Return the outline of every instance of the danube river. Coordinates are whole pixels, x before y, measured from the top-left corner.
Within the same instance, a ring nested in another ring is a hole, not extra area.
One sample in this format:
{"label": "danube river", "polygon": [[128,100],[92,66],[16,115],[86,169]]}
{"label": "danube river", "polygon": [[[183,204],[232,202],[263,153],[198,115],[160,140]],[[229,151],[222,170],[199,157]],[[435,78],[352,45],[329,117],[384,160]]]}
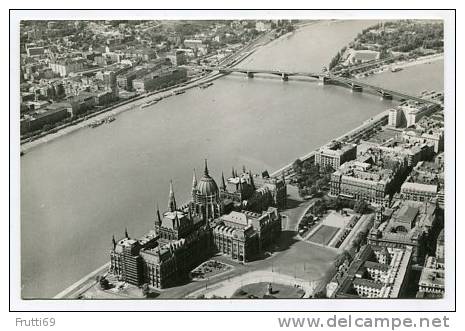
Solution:
{"label": "danube river", "polygon": [[[23,298],[52,297],[63,289],[108,261],[112,235],[119,239],[127,228],[130,235],[137,236],[150,229],[154,220],[156,202],[163,210],[167,208],[169,179],[173,179],[176,197],[179,203],[187,200],[190,194],[193,168],[197,168],[197,175],[201,176],[203,169],[203,159],[208,158],[210,172],[218,181],[223,170],[229,176],[232,166],[241,169],[243,165],[257,173],[265,169],[272,171],[311,151],[332,138],[340,135],[393,105],[390,101],[381,101],[378,97],[335,86],[323,86],[314,81],[293,81],[283,82],[278,78],[256,76],[253,80],[242,75],[233,74],[215,81],[213,86],[206,89],[193,89],[144,109],[135,109],[118,115],[116,121],[94,129],[86,128],[34,148],[21,157],[21,257]],[[353,39],[361,29],[374,23],[373,21],[323,22],[306,27],[290,36],[275,41],[259,50],[240,66],[297,70],[320,70],[341,47]],[[421,90],[434,88],[430,72],[428,78],[420,82],[406,71],[399,73],[403,84],[424,84]],[[435,80],[442,79],[442,71],[437,68]],[[379,75],[377,83],[383,84],[383,75]],[[400,76],[391,75],[390,81]]]}

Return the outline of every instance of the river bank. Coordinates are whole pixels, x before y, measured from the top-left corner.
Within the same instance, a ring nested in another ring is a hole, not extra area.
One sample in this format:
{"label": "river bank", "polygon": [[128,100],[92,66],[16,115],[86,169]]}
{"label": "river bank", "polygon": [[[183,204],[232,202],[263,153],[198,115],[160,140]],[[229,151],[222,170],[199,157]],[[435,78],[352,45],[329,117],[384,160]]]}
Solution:
{"label": "river bank", "polygon": [[[73,122],[54,129],[53,132],[42,134],[32,140],[21,143],[20,149],[21,155],[36,147],[84,128],[88,127],[92,122],[96,122],[104,120],[110,116],[114,116],[141,106],[158,98],[166,98],[174,95],[175,91],[185,91],[206,83],[213,81],[224,76],[224,74],[214,73],[210,73],[205,76],[197,77],[191,80],[184,86],[177,85],[159,92],[155,91],[133,98],[116,105],[95,112],[83,118],[78,119]],[[298,31],[317,24],[321,23],[321,19],[316,21],[307,22],[297,25],[295,29],[276,38],[271,37],[271,32],[259,37],[247,45],[238,50],[237,53],[219,63],[224,66],[236,66],[242,63],[246,60],[258,50],[262,50],[290,37]]]}
{"label": "river bank", "polygon": [[53,299],[60,299],[69,298],[76,299],[83,293],[89,289],[89,288],[97,283],[97,276],[104,276],[107,274],[110,264],[109,262],[108,262],[79,280],[53,297]]}
{"label": "river bank", "polygon": [[[353,141],[356,139],[366,131],[383,122],[387,120],[389,111],[387,108],[386,110],[374,116],[368,120],[363,122],[362,124],[338,137],[330,140],[326,143],[320,146],[319,148],[324,146],[335,140],[340,140],[347,139],[348,142]],[[295,160],[288,164],[287,164],[275,171],[270,174],[271,177],[280,176],[284,172],[288,171],[292,166]],[[313,158],[318,148],[296,159],[303,161]]]}
{"label": "river bank", "polygon": [[[107,263],[85,276],[75,283],[55,296],[54,299],[75,299],[96,283],[95,279],[98,276],[103,276],[108,272],[109,263]],[[338,140],[347,139],[351,141],[355,140],[360,134],[386,120],[388,116],[388,109],[364,122],[360,125],[353,129],[334,139],[331,139],[328,143],[333,140]],[[282,172],[287,170],[292,166],[293,162],[292,162],[273,172],[270,176],[280,176]],[[306,160],[314,156],[316,149],[300,157],[301,160]],[[327,145],[325,144],[321,146]]]}
{"label": "river bank", "polygon": [[101,121],[110,116],[115,116],[124,112],[138,108],[144,104],[153,101],[158,98],[164,99],[172,96],[179,91],[184,91],[201,85],[210,82],[223,76],[223,74],[211,73],[204,77],[201,77],[193,80],[183,87],[177,86],[172,87],[160,92],[151,93],[131,99],[126,102],[122,105],[117,105],[113,108],[101,110],[90,115],[85,119],[81,119],[75,123],[66,126],[53,133],[49,133],[32,141],[23,143],[21,146],[21,152],[25,153],[34,148],[40,145],[87,127],[92,123],[97,121]]}
{"label": "river bank", "polygon": [[[426,64],[444,59],[444,54],[442,53],[438,54],[429,55],[417,58],[418,59],[400,61],[388,64],[385,64],[378,68],[368,71],[370,75],[376,75],[384,73],[392,69],[401,71],[402,69],[419,65]],[[358,79],[365,78],[367,73],[366,72],[354,75],[354,78]]]}
{"label": "river bank", "polygon": [[[56,132],[44,134],[35,139],[21,143],[20,150],[22,154],[38,146],[81,129],[87,127],[94,121],[100,121],[110,116],[115,116],[121,113],[135,108],[159,98],[163,99],[174,95],[179,91],[185,91],[203,84],[211,82],[223,76],[223,74],[213,72],[201,77],[197,77],[187,82],[187,85],[182,86],[178,85],[160,91],[156,91],[145,94],[123,102],[119,105],[115,105],[96,112],[89,115],[85,118],[81,118],[72,123],[69,123],[58,128],[55,128]],[[281,38],[285,38],[287,34],[281,36],[275,39],[270,39],[270,34],[268,33],[259,37],[247,45],[243,47],[230,57],[223,60],[220,64],[224,66],[236,66],[252,55],[257,49],[265,46]]]}
{"label": "river bank", "polygon": [[[170,177],[175,180],[176,198],[181,201],[189,199],[193,168],[198,168],[202,158],[208,158],[214,179],[221,178],[221,171],[245,165],[257,173],[264,169],[272,170],[321,145],[333,136],[339,136],[386,109],[392,103],[364,93],[360,94],[329,85],[293,80],[284,83],[279,79],[249,79],[241,75],[229,75],[215,81],[214,85],[206,89],[197,89],[176,98],[169,98],[143,110],[127,112],[118,116],[118,120],[95,129],[83,130],[54,141],[25,154],[21,159],[21,233],[22,294],[24,298],[49,298],[107,262],[112,233],[117,239],[127,226],[131,237],[137,237],[145,233],[151,222],[155,201],[164,202]],[[255,52],[252,57],[257,68],[289,68],[302,71],[321,67],[340,45],[345,44],[362,28],[370,23],[349,21],[345,23],[317,24],[278,43],[255,59]]]}
{"label": "river bank", "polygon": [[[72,287],[67,289],[67,294],[62,297],[71,298],[69,297],[75,298],[79,297],[79,293],[83,291],[78,290],[87,288],[87,286],[90,286],[95,283],[95,276],[96,276],[95,272],[102,268],[98,268],[97,270],[82,278],[81,281],[76,284],[75,285],[76,291],[73,291],[73,285]],[[345,136],[350,135],[351,133],[364,126],[364,124],[363,124],[359,126],[358,126],[354,129],[350,130],[350,131],[345,133],[340,137],[338,139]],[[313,149],[313,151],[303,156],[302,157],[302,158],[306,158],[311,157],[312,154],[313,156],[314,151]],[[274,172],[277,173],[282,173],[280,172],[282,171],[278,170]],[[99,274],[103,275],[106,271],[103,271]],[[289,166],[293,163],[290,163],[290,164],[286,166]]]}

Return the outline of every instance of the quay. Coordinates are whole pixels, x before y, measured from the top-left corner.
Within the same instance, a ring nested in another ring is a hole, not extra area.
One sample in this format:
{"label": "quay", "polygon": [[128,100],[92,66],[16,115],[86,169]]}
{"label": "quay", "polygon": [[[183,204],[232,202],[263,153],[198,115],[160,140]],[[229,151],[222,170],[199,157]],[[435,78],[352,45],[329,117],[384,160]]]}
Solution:
{"label": "quay", "polygon": [[[58,299],[77,299],[83,293],[96,284],[96,277],[105,275],[107,272],[109,267],[109,263],[106,263],[89,274],[59,293],[53,298]],[[357,139],[367,131],[377,126],[385,124],[388,118],[388,109],[370,119],[365,121],[359,126],[334,139],[338,140],[347,139],[349,142]],[[290,163],[271,173],[272,178],[281,176],[282,172],[289,172],[292,166],[293,162]],[[314,158],[316,150],[314,150],[304,155],[299,158],[302,161]],[[307,294],[312,292],[306,291]],[[276,275],[272,276],[276,278]]]}
{"label": "quay", "polygon": [[110,265],[110,262],[108,262],[103,265],[97,269],[82,278],[53,297],[53,299],[75,299],[79,297],[79,295],[87,290],[97,282],[96,277],[100,275],[104,275],[107,271]]}
{"label": "quay", "polygon": [[[354,141],[364,134],[365,132],[370,130],[377,126],[379,126],[387,123],[389,110],[386,110],[362,123],[361,125],[348,132],[347,132],[340,136],[329,141],[325,144],[323,146],[334,140],[345,140],[348,142]],[[293,161],[292,163],[287,164],[270,174],[271,177],[280,177],[283,172],[288,172],[292,167]],[[298,158],[302,161],[314,159],[315,155],[317,149],[312,151]]]}
{"label": "quay", "polygon": [[[189,80],[184,87],[177,85],[160,90],[149,92],[117,103],[94,112],[84,117],[79,118],[70,122],[54,128],[53,132],[43,132],[32,137],[25,138],[20,140],[20,151],[22,155],[33,148],[41,144],[73,132],[89,125],[93,119],[97,121],[103,118],[107,112],[111,112],[111,116],[138,107],[142,105],[141,101],[149,102],[153,100],[152,96],[165,98],[163,97],[172,96],[171,92],[184,91],[188,90],[203,84],[209,83],[219,78],[223,77],[226,73],[212,72]],[[238,64],[250,56],[260,47],[272,40],[267,40],[269,34],[258,37],[248,44],[244,46],[236,52],[223,59],[219,64],[223,66],[233,66]]]}

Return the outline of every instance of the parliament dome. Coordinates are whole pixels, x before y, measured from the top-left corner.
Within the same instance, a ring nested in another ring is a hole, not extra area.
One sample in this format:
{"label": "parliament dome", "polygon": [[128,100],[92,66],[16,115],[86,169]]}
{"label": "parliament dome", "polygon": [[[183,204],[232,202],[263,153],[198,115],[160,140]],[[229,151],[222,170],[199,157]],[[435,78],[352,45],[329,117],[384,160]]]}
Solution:
{"label": "parliament dome", "polygon": [[198,184],[196,188],[197,188],[198,194],[205,196],[210,196],[219,194],[219,190],[217,185],[214,179],[210,176],[208,172],[207,162],[205,159],[205,168],[204,173]]}

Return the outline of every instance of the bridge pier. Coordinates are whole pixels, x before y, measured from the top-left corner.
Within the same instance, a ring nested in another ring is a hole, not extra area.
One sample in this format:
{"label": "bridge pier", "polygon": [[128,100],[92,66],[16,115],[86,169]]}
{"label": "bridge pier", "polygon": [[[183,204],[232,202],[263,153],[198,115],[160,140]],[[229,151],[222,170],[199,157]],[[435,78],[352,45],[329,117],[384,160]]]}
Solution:
{"label": "bridge pier", "polygon": [[351,88],[353,92],[362,92],[363,90],[362,86],[354,84],[351,84]]}
{"label": "bridge pier", "polygon": [[288,81],[289,78],[287,74],[286,73],[282,73],[281,77],[283,81]]}
{"label": "bridge pier", "polygon": [[247,72],[247,78],[254,78],[254,73],[252,72]]}
{"label": "bridge pier", "polygon": [[391,100],[393,99],[393,95],[389,93],[385,92],[382,92],[381,95],[382,95],[382,99],[387,100]]}
{"label": "bridge pier", "polygon": [[321,84],[322,82],[323,86],[325,84],[329,84],[330,82],[330,78],[326,76],[319,76],[318,78]]}

